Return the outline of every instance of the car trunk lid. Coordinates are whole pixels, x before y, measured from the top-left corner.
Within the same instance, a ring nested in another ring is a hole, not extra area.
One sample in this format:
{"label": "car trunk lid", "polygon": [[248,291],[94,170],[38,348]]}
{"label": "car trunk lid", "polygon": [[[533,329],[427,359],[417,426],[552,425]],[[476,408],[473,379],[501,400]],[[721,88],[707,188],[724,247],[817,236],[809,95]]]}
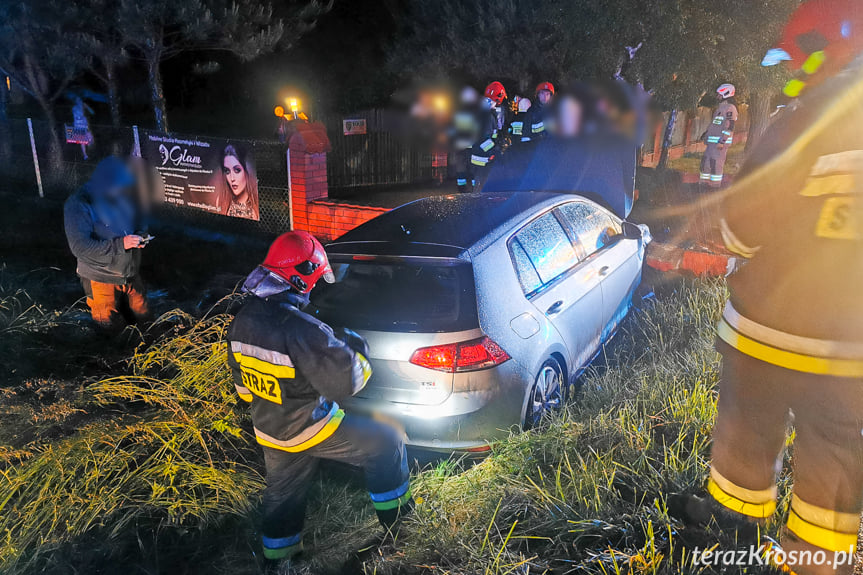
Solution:
{"label": "car trunk lid", "polygon": [[337,283],[318,286],[312,293],[310,312],[333,327],[347,327],[363,335],[368,340],[373,374],[367,385],[356,397],[420,405],[436,405],[446,400],[453,390],[453,373],[438,371],[410,363],[411,355],[419,348],[467,340],[481,336],[477,315],[476,296],[471,264],[463,259],[448,257],[397,256],[365,253],[333,254],[329,256]]}
{"label": "car trunk lid", "polygon": [[450,333],[399,333],[364,330],[357,331],[366,338],[369,344],[373,373],[366,387],[357,394],[357,398],[380,400],[399,403],[423,405],[436,405],[445,401],[452,394],[454,374],[430,369],[409,363],[410,358],[417,349],[436,345],[452,343],[481,337],[481,331],[477,329]]}

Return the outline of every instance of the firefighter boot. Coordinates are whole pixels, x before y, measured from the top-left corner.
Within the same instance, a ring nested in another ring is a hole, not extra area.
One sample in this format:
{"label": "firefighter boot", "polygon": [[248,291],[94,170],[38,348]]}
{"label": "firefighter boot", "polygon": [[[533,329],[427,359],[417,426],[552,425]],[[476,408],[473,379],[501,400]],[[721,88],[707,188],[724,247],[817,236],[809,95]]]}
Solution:
{"label": "firefighter boot", "polygon": [[760,525],[740,514],[735,513],[717,504],[712,497],[702,497],[690,494],[672,494],[668,499],[668,514],[680,520],[688,527],[703,527],[714,523],[723,533],[736,532],[736,541],[756,541],[759,535]]}

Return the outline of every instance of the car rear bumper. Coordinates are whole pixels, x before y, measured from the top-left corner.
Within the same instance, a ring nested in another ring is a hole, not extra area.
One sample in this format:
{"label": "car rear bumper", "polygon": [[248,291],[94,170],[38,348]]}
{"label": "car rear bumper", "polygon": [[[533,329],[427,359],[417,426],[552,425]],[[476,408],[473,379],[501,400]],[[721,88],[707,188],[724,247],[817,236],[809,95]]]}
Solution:
{"label": "car rear bumper", "polygon": [[490,441],[505,437],[521,423],[526,383],[531,377],[515,361],[511,360],[491,369],[473,372],[477,376],[470,378],[467,389],[457,388],[445,401],[437,405],[426,405],[399,403],[380,400],[369,400],[355,397],[341,403],[349,412],[366,414],[383,421],[388,421],[405,432],[407,445],[416,448],[444,451],[470,450],[487,446]]}

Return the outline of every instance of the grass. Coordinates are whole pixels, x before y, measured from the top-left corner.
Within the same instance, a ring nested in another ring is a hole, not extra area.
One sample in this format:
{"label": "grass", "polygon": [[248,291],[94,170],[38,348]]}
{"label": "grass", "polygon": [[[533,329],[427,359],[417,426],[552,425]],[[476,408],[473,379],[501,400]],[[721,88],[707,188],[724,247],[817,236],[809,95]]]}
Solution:
{"label": "grass", "polygon": [[505,573],[535,571],[606,573],[634,570],[641,572],[667,572],[673,550],[675,526],[666,513],[663,494],[697,489],[705,474],[711,426],[714,417],[718,356],[712,349],[713,331],[723,292],[721,283],[682,284],[677,292],[658,301],[627,322],[608,353],[607,368],[597,367],[585,375],[582,397],[564,414],[539,433],[518,434],[495,446],[492,456],[482,463],[459,474],[424,473],[418,477],[416,490],[424,499],[415,518],[403,534],[405,559],[382,561],[377,572],[399,572],[410,565],[435,564],[453,572]]}
{"label": "grass", "polygon": [[[235,398],[224,364],[223,334],[231,316],[219,315],[201,320],[179,316],[193,326],[187,330],[173,329],[155,344],[137,352],[129,362],[127,375],[103,379],[83,389],[76,404],[85,405],[97,415],[71,437],[26,447],[26,453],[2,471],[0,490],[0,533],[3,537],[0,562],[8,572],[33,570],[56,546],[97,529],[108,540],[125,537],[131,527],[169,525],[201,528],[223,516],[249,513],[252,503],[248,496],[263,486],[261,474],[247,462],[253,456],[248,435],[240,426],[242,414],[233,409]],[[171,320],[177,322],[178,313],[172,313]]]}
{"label": "grass", "polygon": [[[684,531],[666,512],[667,493],[698,490],[705,475],[715,406],[719,359],[713,348],[714,326],[725,296],[722,281],[686,280],[631,315],[600,361],[583,376],[583,388],[576,402],[543,428],[496,443],[490,456],[477,465],[451,459],[417,472],[413,479],[418,508],[390,544],[356,553],[377,529],[372,508],[357,476],[337,469],[321,474],[312,490],[306,531],[307,559],[290,567],[297,573],[690,573],[685,548],[723,538],[722,534]],[[86,385],[57,408],[56,418],[88,416],[77,431],[60,438],[7,446],[0,482],[0,571],[10,574],[104,572],[159,572],[220,573],[256,573],[258,566],[255,529],[257,496],[264,483],[259,452],[255,449],[245,408],[238,407],[224,360],[223,336],[231,315],[217,314],[199,320],[175,311],[161,321],[165,334],[149,345],[141,344],[119,374]]]}
{"label": "grass", "polygon": [[[702,153],[687,153],[680,157],[673,159],[669,159],[668,167],[673,170],[681,172],[698,174],[700,171]],[[744,155],[745,141],[732,145],[728,152],[728,155],[724,172],[729,175],[735,175],[741,167]]]}
{"label": "grass", "polygon": [[58,325],[66,319],[64,312],[48,310],[35,299],[26,289],[15,287],[17,284],[24,283],[20,277],[11,277],[5,266],[0,263],[0,338],[10,338],[29,333],[43,333]]}

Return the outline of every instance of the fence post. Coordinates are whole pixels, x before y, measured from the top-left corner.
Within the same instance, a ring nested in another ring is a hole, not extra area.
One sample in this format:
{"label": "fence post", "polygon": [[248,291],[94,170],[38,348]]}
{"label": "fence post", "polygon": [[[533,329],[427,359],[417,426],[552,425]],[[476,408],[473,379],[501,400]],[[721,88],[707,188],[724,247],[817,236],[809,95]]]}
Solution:
{"label": "fence post", "polygon": [[293,193],[291,171],[291,153],[290,146],[288,146],[286,152],[287,181],[288,183],[288,197],[289,219],[289,230],[294,231],[294,220],[293,197]]}
{"label": "fence post", "polygon": [[27,117],[27,122],[29,133],[32,154],[38,189],[39,197],[44,199],[44,193],[39,164],[36,148],[33,127],[31,118]]}
{"label": "fence post", "polygon": [[140,144],[138,126],[133,124],[132,128],[133,134],[133,147],[131,155],[135,157],[141,157],[141,151]]}

